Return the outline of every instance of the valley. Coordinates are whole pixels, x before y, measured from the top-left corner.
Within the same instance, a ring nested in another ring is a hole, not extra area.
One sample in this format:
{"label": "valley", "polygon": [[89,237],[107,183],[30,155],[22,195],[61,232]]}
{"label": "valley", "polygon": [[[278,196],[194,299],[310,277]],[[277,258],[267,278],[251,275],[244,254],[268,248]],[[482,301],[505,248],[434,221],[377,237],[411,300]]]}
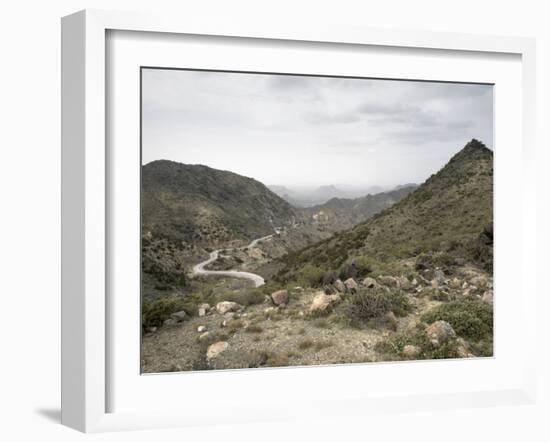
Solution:
{"label": "valley", "polygon": [[473,139],[421,185],[408,184],[384,191],[351,197],[334,197],[305,206],[282,197],[254,179],[200,165],[188,165],[162,160],[144,165],[142,171],[142,372],[155,372],[384,361],[492,356],[493,308],[492,247],[493,153],[480,142]]}

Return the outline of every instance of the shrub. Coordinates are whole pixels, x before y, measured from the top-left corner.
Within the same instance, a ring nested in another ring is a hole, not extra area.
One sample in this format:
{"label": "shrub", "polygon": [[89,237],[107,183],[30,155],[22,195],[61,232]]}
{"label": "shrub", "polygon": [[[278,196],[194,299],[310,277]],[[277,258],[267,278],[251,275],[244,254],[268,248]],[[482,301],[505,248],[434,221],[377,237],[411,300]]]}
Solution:
{"label": "shrub", "polygon": [[174,297],[162,298],[152,301],[143,301],[141,310],[142,324],[143,329],[146,329],[150,327],[157,327],[163,324],[164,321],[169,318],[172,313],[183,310],[190,314],[191,314],[188,303],[181,297],[173,296]]}
{"label": "shrub", "polygon": [[417,359],[434,359],[459,358],[457,339],[452,339],[436,347],[432,345],[422,328],[419,328],[414,334],[400,334],[390,337],[385,340],[378,342],[375,347],[376,351],[385,355],[387,359],[403,359],[402,354],[403,348],[407,345],[413,345],[421,349]]}
{"label": "shrub", "polygon": [[265,293],[262,289],[258,288],[252,289],[245,289],[234,292],[227,293],[223,294],[218,297],[218,301],[232,301],[244,306],[256,305],[264,302],[265,298]]}
{"label": "shrub", "polygon": [[440,320],[449,322],[457,334],[465,338],[477,341],[484,339],[492,339],[493,329],[493,311],[492,306],[482,301],[475,299],[462,299],[440,305],[422,316],[422,320],[427,323],[431,323]]}
{"label": "shrub", "polygon": [[372,319],[380,317],[392,311],[396,316],[404,316],[412,310],[412,305],[404,294],[397,292],[387,292],[383,290],[375,291],[362,291],[352,295],[349,301],[348,310],[348,316],[352,322],[367,322]]}

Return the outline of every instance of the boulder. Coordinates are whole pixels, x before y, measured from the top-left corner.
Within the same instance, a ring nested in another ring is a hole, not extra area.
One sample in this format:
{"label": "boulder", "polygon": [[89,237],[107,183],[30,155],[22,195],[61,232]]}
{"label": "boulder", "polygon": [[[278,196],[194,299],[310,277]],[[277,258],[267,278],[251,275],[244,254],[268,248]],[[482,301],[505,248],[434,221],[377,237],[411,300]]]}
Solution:
{"label": "boulder", "polygon": [[375,288],[379,285],[378,284],[375,279],[370,277],[366,277],[362,282],[362,285],[370,289]]}
{"label": "boulder", "polygon": [[199,327],[198,325],[197,331],[198,333],[202,333],[206,331],[206,326],[202,325],[200,325]]}
{"label": "boulder", "polygon": [[169,317],[177,322],[181,322],[185,319],[187,315],[185,311],[177,311],[179,312],[172,313]]}
{"label": "boulder", "polygon": [[163,323],[164,326],[173,326],[177,324],[178,323],[175,319],[169,318],[171,319],[166,319]]}
{"label": "boulder", "polygon": [[398,287],[399,284],[396,278],[392,276],[380,276],[379,275],[378,280],[382,285],[390,287]]}
{"label": "boulder", "polygon": [[207,312],[207,310],[201,307],[199,307],[197,311],[198,312],[198,316],[201,317],[202,317],[206,316]]}
{"label": "boulder", "polygon": [[242,308],[238,303],[230,301],[223,301],[216,304],[216,310],[221,314],[225,314],[231,312],[235,312],[241,309]]}
{"label": "boulder", "polygon": [[229,345],[228,342],[224,341],[220,341],[210,345],[207,350],[206,355],[207,360],[211,360],[211,359],[215,358],[228,349]]}
{"label": "boulder", "polygon": [[485,291],[482,297],[482,299],[483,301],[488,303],[491,304],[493,303],[493,290],[488,290],[486,291]]}
{"label": "boulder", "polygon": [[411,282],[406,277],[402,276],[396,278],[398,283],[398,287],[403,290],[408,290],[412,289],[413,286]]}
{"label": "boulder", "polygon": [[433,345],[437,346],[450,340],[456,337],[456,333],[452,327],[448,322],[439,320],[433,323],[426,327],[425,331],[428,338]]}
{"label": "boulder", "polygon": [[283,305],[287,305],[289,301],[289,294],[287,290],[280,290],[271,294],[271,299],[273,303],[274,304],[278,306]]}
{"label": "boulder", "polygon": [[353,278],[348,278],[348,279],[344,281],[344,283],[346,290],[352,293],[353,293],[357,292],[358,288],[359,288],[357,283],[356,282]]}
{"label": "boulder", "polygon": [[456,277],[450,281],[450,282],[449,286],[454,289],[459,289],[461,286],[461,281]]}
{"label": "boulder", "polygon": [[342,298],[338,295],[327,295],[323,292],[318,292],[315,296],[309,310],[313,313],[320,312],[325,312],[329,310],[334,304],[338,303]]}
{"label": "boulder", "polygon": [[338,279],[334,282],[334,286],[338,292],[343,293],[347,292],[346,291],[346,287],[344,283],[339,279]]}
{"label": "boulder", "polygon": [[413,359],[417,358],[420,354],[421,351],[419,347],[414,345],[405,345],[403,348],[402,352],[403,356],[409,359]]}

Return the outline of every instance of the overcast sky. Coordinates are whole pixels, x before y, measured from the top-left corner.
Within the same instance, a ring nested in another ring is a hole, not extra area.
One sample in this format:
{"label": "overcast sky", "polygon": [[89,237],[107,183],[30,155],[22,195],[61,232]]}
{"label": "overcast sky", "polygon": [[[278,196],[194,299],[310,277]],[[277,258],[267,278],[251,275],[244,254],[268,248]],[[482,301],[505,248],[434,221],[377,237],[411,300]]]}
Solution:
{"label": "overcast sky", "polygon": [[189,164],[202,164],[252,177],[268,185],[305,186],[334,185],[361,186],[379,185],[388,186],[412,182],[420,183],[441,167],[473,137],[493,148],[493,86],[481,85],[363,79],[354,79],[171,70],[144,69],[142,78],[143,164],[159,159],[168,159]]}

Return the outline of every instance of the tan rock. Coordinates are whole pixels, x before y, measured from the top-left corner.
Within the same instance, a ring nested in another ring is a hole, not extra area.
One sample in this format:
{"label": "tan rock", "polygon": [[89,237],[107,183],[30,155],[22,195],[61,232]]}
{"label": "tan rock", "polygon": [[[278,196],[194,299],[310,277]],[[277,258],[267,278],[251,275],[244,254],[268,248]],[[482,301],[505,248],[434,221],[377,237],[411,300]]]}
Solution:
{"label": "tan rock", "polygon": [[177,322],[181,322],[185,319],[187,315],[185,311],[177,311],[179,312],[172,313],[170,316],[170,318]]}
{"label": "tan rock", "polygon": [[207,360],[210,360],[218,356],[225,351],[226,351],[229,346],[229,344],[225,341],[219,341],[209,346],[206,354]]}
{"label": "tan rock", "polygon": [[407,358],[412,359],[417,358],[420,354],[421,351],[419,347],[414,345],[406,345],[403,347],[402,354]]}
{"label": "tan rock", "polygon": [[488,303],[491,304],[493,303],[493,290],[488,290],[486,291],[485,291],[482,297],[482,299],[483,301]]}
{"label": "tan rock", "polygon": [[348,278],[348,279],[344,281],[344,283],[346,290],[352,293],[353,293],[357,292],[358,288],[359,288],[357,283],[356,282],[353,278]]}
{"label": "tan rock", "polygon": [[310,312],[324,312],[330,309],[334,304],[338,303],[341,299],[340,295],[327,295],[323,292],[318,292],[315,296],[312,303],[310,307]]}
{"label": "tan rock", "polygon": [[230,301],[223,301],[216,304],[216,309],[220,314],[224,314],[230,312],[235,312],[241,309],[242,308],[238,303]]}
{"label": "tan rock", "polygon": [[446,342],[456,337],[456,333],[452,327],[448,322],[439,320],[433,323],[426,327],[425,331],[428,338],[434,345],[438,345]]}
{"label": "tan rock", "polygon": [[362,281],[362,285],[370,289],[375,288],[379,285],[378,284],[374,278],[368,277]]}
{"label": "tan rock", "polygon": [[334,282],[334,286],[338,292],[343,293],[347,292],[346,291],[346,287],[344,283],[339,279],[338,279]]}
{"label": "tan rock", "polygon": [[271,299],[274,304],[279,306],[280,305],[287,305],[289,301],[289,294],[287,290],[280,290],[271,294]]}

